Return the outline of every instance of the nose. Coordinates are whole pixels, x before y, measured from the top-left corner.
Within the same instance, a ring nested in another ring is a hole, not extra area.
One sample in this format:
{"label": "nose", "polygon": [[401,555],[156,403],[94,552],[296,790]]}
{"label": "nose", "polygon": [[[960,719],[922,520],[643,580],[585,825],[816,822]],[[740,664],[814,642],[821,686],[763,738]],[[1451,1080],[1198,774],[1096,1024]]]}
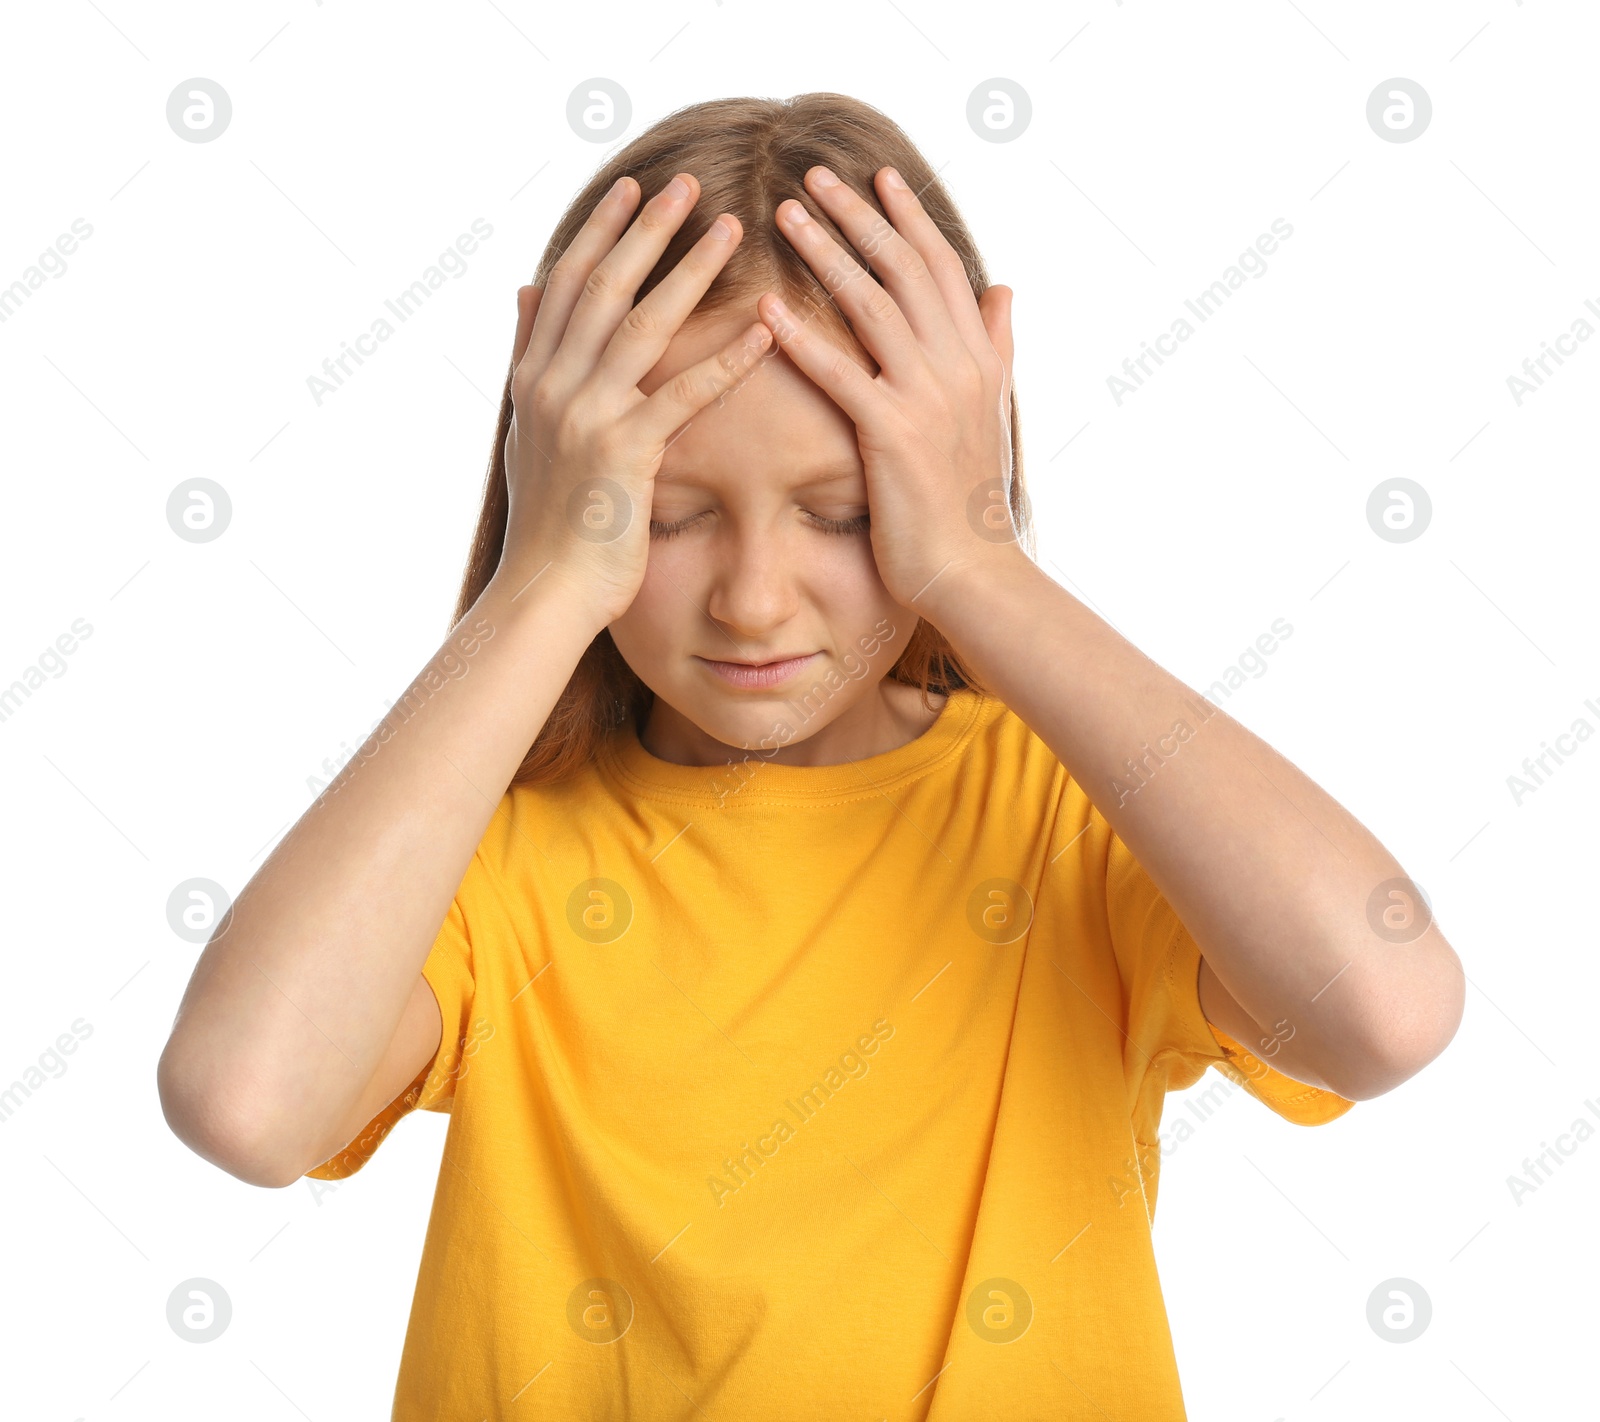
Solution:
{"label": "nose", "polygon": [[795,560],[798,551],[778,528],[752,526],[748,523],[726,528],[717,542],[707,604],[708,614],[736,637],[760,640],[794,616],[799,605]]}

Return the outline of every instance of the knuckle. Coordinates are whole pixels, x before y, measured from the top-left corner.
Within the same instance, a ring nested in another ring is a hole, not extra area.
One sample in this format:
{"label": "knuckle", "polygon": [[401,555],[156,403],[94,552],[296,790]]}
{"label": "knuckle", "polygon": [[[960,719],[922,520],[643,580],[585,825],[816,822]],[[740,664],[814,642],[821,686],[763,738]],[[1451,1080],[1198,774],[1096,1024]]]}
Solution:
{"label": "knuckle", "polygon": [[632,336],[642,338],[652,338],[660,334],[661,324],[646,302],[632,307],[624,318],[623,324]]}
{"label": "knuckle", "polygon": [[557,444],[566,449],[581,448],[587,439],[587,428],[572,403],[563,408],[555,420],[555,437]]}
{"label": "knuckle", "polygon": [[548,378],[541,376],[533,379],[525,389],[525,398],[530,409],[540,415],[547,415],[553,411],[557,405],[559,397],[554,385]]}
{"label": "knuckle", "polygon": [[861,298],[863,314],[872,322],[886,321],[898,310],[898,306],[883,288],[875,283],[868,283]]}
{"label": "knuckle", "polygon": [[860,249],[869,256],[874,255],[892,240],[896,234],[895,229],[882,218],[878,218],[859,240]]}
{"label": "knuckle", "polygon": [[828,359],[828,374],[832,383],[843,386],[861,374],[860,370],[849,357],[837,349]]}
{"label": "knuckle", "polygon": [[692,369],[680,372],[669,381],[669,391],[672,402],[679,405],[691,405],[696,401],[699,391],[699,384]]}
{"label": "knuckle", "polygon": [[611,294],[615,285],[612,274],[602,262],[590,272],[584,282],[582,295],[593,300],[602,300]]}
{"label": "knuckle", "polygon": [[890,269],[899,276],[908,280],[920,279],[927,271],[920,255],[909,243],[891,251],[887,259]]}
{"label": "knuckle", "polygon": [[653,201],[644,206],[631,226],[641,234],[655,242],[661,240],[659,234],[673,225],[669,214],[662,211],[661,207]]}
{"label": "knuckle", "polygon": [[577,284],[584,276],[582,265],[569,248],[557,261],[551,270],[546,288],[563,287]]}

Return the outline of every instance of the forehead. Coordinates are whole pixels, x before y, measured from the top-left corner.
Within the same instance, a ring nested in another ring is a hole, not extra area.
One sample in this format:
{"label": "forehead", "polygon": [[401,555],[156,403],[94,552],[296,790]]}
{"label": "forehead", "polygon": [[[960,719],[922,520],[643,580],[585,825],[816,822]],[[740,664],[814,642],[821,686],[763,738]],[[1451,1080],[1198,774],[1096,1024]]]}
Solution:
{"label": "forehead", "polygon": [[[670,440],[657,477],[658,485],[714,472],[749,476],[756,473],[797,486],[863,478],[854,422],[773,343],[733,390],[699,410]],[[647,396],[684,369],[715,354],[758,318],[752,308],[689,319],[674,335],[659,362],[638,385]],[[818,328],[817,339],[833,340]]]}

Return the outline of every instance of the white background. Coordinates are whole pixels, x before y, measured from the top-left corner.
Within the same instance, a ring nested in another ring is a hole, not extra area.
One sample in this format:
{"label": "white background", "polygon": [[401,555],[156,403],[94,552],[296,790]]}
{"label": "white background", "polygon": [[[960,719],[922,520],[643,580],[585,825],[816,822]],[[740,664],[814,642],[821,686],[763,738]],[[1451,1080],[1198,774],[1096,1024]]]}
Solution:
{"label": "white background", "polygon": [[[93,1028],[67,1066],[2,1123],[8,1287],[0,1295],[8,1415],[40,1419],[386,1417],[447,1117],[414,1114],[359,1177],[325,1193],[250,1188],[195,1157],[163,1125],[154,1067],[196,956],[164,916],[173,886],[202,875],[238,891],[312,797],[306,780],[358,742],[447,631],[488,456],[515,308],[555,219],[604,154],[566,124],[567,94],[596,75],[628,90],[636,132],[678,105],[715,96],[839,90],[876,104],[908,130],[957,197],[997,281],[1015,288],[1016,376],[1042,562],[1172,673],[1203,689],[1281,616],[1295,631],[1227,707],[1357,813],[1425,889],[1471,980],[1464,1026],[1446,1054],[1402,1088],[1314,1131],[1290,1126],[1238,1093],[1165,1161],[1155,1232],[1188,1406],[1195,1419],[1538,1418],[1592,1408],[1597,1141],[1518,1205],[1506,1180],[1600,1096],[1592,1054],[1594,800],[1600,745],[1590,741],[1519,807],[1505,779],[1600,696],[1593,627],[1595,341],[1518,406],[1506,380],[1600,298],[1594,163],[1600,21],[1576,0],[1329,4],[1330,0],[802,7],[710,0],[553,9],[515,0],[430,7],[302,3],[8,6],[1,110],[9,140],[0,286],[82,217],[94,233],[0,329],[5,503],[0,685],[18,677],[78,617],[94,632],[0,730],[10,931],[0,1085],[19,1075],[80,1017]],[[446,288],[319,408],[305,381],[479,217],[495,230]],[[1105,381],[1279,217],[1295,229],[1255,278],[1120,407]],[[225,1285],[234,1321],[212,1345],[180,1341],[165,1319],[168,1292],[194,1275]],[[168,493],[198,475],[229,490],[233,522],[215,543],[184,543],[165,523]],[[222,85],[235,112],[215,143],[180,142],[164,116],[169,93],[195,75]],[[1368,93],[1396,75],[1428,90],[1434,118],[1414,143],[1383,142],[1366,123]],[[1416,541],[1387,543],[1365,521],[1369,492],[1399,474],[1429,491],[1433,521]],[[1399,1275],[1428,1291],[1434,1320],[1414,1343],[1381,1341],[1365,1319],[1372,1288]],[[966,122],[968,94],[997,75],[1030,93],[1032,124],[1011,143],[983,142]]]}

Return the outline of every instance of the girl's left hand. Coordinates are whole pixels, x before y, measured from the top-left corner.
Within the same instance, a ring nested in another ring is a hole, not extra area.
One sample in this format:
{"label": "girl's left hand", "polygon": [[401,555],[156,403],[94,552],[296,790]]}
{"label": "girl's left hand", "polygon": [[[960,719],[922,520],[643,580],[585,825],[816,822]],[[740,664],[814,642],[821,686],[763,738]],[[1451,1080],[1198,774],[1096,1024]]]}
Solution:
{"label": "girl's left hand", "polygon": [[774,293],[763,294],[757,311],[796,366],[837,403],[855,424],[868,490],[872,547],[880,577],[895,601],[926,616],[967,571],[1020,551],[1008,504],[1011,481],[1010,389],[1013,352],[1010,288],[992,285],[975,301],[962,261],[893,167],[876,173],[877,192],[891,221],[820,165],[806,173],[808,194],[873,265],[876,281],[791,198],[777,207],[780,229],[825,284],[880,370],[872,377],[851,356],[806,326]]}

